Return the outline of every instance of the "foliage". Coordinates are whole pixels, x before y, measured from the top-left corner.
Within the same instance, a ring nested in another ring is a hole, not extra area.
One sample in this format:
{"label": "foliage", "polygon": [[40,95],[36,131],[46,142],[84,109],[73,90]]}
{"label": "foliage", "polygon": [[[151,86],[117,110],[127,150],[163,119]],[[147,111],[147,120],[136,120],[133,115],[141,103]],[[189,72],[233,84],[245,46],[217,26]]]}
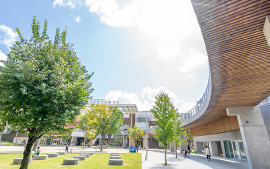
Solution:
{"label": "foliage", "polygon": [[174,126],[175,132],[174,139],[175,139],[174,143],[176,150],[176,159],[177,157],[177,147],[179,147],[185,140],[182,139],[184,134],[185,133],[184,128],[181,127],[181,122],[180,117],[182,116],[177,115],[177,118],[175,122],[175,128]]}
{"label": "foliage", "polygon": [[129,127],[128,130],[128,137],[132,137],[130,138],[133,139],[135,142],[136,145],[138,141],[142,139],[143,133],[143,129],[139,128],[135,126],[134,127],[130,129]]}
{"label": "foliage", "polygon": [[187,141],[190,146],[191,146],[191,145],[193,141],[193,136],[191,134],[190,130],[187,130],[186,133]]}
{"label": "foliage", "polygon": [[164,149],[164,147],[162,146],[158,146],[158,149]]}
{"label": "foliage", "polygon": [[90,130],[91,130],[97,135],[101,134],[101,144],[100,151],[103,151],[103,143],[106,137],[117,132],[118,128],[123,125],[123,121],[121,118],[123,114],[122,113],[117,107],[108,106],[110,107],[108,107],[104,104],[95,104],[97,105],[92,105],[91,110],[87,110],[89,111],[83,116],[85,116],[84,118],[88,119],[87,123]]}
{"label": "foliage", "polygon": [[44,22],[43,32],[40,32],[40,24],[34,16],[32,26],[32,36],[30,40],[24,38],[18,28],[16,29],[20,40],[15,42],[7,56],[9,58],[4,63],[4,67],[0,67],[0,119],[4,122],[6,122],[19,132],[27,132],[29,137],[27,146],[24,152],[24,158],[22,162],[21,168],[27,168],[30,155],[31,148],[35,141],[46,133],[57,130],[60,134],[66,131],[65,127],[68,122],[72,122],[88,102],[92,91],[90,79],[93,73],[89,74],[85,67],[81,63],[75,53],[72,44],[66,42],[67,32],[66,28],[61,34],[59,28],[56,29],[55,41],[50,41],[47,32],[47,21]]}
{"label": "foliage", "polygon": [[79,122],[79,126],[78,127],[83,130],[84,130],[84,139],[85,137],[84,142],[84,147],[87,139],[88,140],[94,139],[95,135],[95,133],[93,133],[93,132],[90,128],[88,124],[88,120],[89,120],[87,116],[81,116],[81,118]]}
{"label": "foliage", "polygon": [[167,159],[166,150],[171,142],[175,140],[175,124],[177,120],[178,116],[177,115],[177,111],[173,105],[171,101],[171,98],[165,93],[161,93],[155,97],[156,100],[154,105],[151,111],[153,115],[156,120],[157,121],[153,123],[157,125],[158,126],[154,128],[155,133],[154,134],[155,139],[160,142],[165,149],[165,165],[167,165]]}
{"label": "foliage", "polygon": [[122,140],[121,130],[119,128],[114,135],[113,139],[113,143],[117,144],[115,145],[120,145]]}

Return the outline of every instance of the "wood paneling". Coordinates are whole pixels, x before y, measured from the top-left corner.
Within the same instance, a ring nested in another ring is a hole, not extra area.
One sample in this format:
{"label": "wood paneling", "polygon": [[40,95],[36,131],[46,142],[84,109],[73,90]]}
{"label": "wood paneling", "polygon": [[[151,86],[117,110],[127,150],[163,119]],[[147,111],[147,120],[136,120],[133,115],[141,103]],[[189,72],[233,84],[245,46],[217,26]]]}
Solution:
{"label": "wood paneling", "polygon": [[[270,48],[263,33],[263,29],[266,16],[270,14],[270,2],[267,0],[250,0],[246,1],[240,0],[191,0],[201,29],[207,51],[211,74],[212,92],[209,105],[204,114],[197,120],[184,127],[187,129],[193,129],[202,126],[209,124],[227,117],[226,112],[226,108],[230,107],[249,106],[254,106],[270,95]],[[230,119],[231,126],[223,125],[218,125],[215,129],[211,129],[211,133],[215,133],[233,130],[240,128],[236,125],[237,119]]]}
{"label": "wood paneling", "polygon": [[227,117],[221,120],[214,122],[198,127],[192,128],[190,129],[192,136],[196,136],[209,135],[221,133],[235,130],[239,130],[239,125],[236,116],[230,116],[232,117]]}

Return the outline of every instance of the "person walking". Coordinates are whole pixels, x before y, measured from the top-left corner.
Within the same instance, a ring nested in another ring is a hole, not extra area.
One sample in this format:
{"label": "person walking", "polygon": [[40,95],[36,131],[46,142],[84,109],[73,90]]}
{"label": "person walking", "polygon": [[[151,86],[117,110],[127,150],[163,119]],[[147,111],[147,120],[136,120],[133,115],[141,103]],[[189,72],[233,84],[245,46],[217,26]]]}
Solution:
{"label": "person walking", "polygon": [[66,147],[65,152],[69,153],[68,152],[68,144],[66,144]]}
{"label": "person walking", "polygon": [[209,150],[208,146],[206,146],[205,151],[208,161],[210,161],[210,155],[211,157],[210,148]]}
{"label": "person walking", "polygon": [[189,144],[187,148],[188,149],[188,153],[187,154],[190,159],[190,155],[191,151]]}

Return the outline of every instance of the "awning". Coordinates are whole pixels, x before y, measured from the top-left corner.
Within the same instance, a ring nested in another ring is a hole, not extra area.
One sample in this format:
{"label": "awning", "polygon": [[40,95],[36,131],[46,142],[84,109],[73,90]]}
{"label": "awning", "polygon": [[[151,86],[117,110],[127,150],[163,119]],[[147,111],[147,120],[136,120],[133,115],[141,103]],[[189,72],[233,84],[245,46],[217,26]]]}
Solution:
{"label": "awning", "polygon": [[84,137],[84,132],[72,132],[71,136],[74,137]]}

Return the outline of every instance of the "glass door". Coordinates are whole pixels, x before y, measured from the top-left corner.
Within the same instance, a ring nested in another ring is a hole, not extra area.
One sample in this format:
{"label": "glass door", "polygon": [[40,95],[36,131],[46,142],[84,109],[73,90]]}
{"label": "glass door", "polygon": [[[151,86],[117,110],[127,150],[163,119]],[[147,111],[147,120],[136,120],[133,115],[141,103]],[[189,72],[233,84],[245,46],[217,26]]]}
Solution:
{"label": "glass door", "polygon": [[234,154],[235,159],[241,159],[240,151],[239,146],[239,142],[233,141],[232,142]]}
{"label": "glass door", "polygon": [[234,158],[234,155],[231,141],[226,140],[225,142],[224,140],[224,145],[226,158]]}
{"label": "glass door", "polygon": [[239,142],[238,145],[239,143],[239,147],[241,158],[241,159],[246,160],[247,159],[246,154],[244,149],[243,142]]}

